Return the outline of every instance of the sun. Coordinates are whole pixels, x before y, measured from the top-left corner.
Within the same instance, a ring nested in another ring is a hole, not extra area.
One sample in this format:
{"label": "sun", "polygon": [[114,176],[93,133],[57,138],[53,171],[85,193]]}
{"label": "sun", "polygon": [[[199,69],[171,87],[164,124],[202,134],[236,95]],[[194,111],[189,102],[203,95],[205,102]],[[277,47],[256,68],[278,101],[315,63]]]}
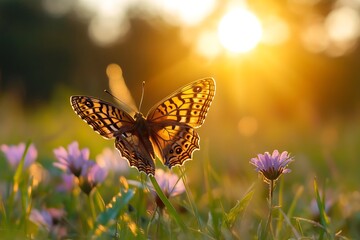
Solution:
{"label": "sun", "polygon": [[254,14],[248,10],[243,8],[233,8],[223,16],[219,23],[217,32],[221,45],[229,51],[235,53],[243,53],[248,52],[257,46],[261,39],[262,35],[262,27],[260,22]]}

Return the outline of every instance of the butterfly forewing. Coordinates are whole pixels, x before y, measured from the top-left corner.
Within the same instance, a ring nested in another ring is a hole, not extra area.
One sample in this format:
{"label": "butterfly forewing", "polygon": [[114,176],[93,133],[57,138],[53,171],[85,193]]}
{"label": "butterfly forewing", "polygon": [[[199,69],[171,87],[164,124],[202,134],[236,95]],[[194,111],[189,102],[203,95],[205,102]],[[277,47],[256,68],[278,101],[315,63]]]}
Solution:
{"label": "butterfly forewing", "polygon": [[123,128],[123,130],[131,128],[134,124],[134,120],[130,115],[116,107],[111,104],[97,98],[85,96],[72,96],[70,99],[71,105],[73,109],[81,119],[82,119],[91,126],[94,130],[105,138],[109,139],[113,138],[118,134],[120,129]]}
{"label": "butterfly forewing", "polygon": [[176,91],[171,95],[163,100],[152,108],[147,115],[147,120],[151,122],[163,123],[170,122],[184,123],[185,124],[195,128],[200,127],[203,123],[215,93],[215,82],[213,78],[205,78],[191,83]]}

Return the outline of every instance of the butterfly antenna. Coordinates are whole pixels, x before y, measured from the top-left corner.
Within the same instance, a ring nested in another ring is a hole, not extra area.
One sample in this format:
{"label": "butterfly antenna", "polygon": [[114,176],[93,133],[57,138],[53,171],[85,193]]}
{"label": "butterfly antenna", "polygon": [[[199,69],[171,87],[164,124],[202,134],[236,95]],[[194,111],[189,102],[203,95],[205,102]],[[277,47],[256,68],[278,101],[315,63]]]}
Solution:
{"label": "butterfly antenna", "polygon": [[139,106],[139,112],[141,109],[142,104],[143,100],[144,94],[145,81],[143,81],[142,84],[142,91],[141,98]]}
{"label": "butterfly antenna", "polygon": [[115,96],[109,91],[106,89],[103,91],[108,94],[118,101],[122,103],[124,102],[122,101]]}
{"label": "butterfly antenna", "polygon": [[109,91],[106,89],[103,91],[111,96],[120,103],[124,111],[125,110],[127,112],[137,112],[137,110],[133,108],[126,104],[126,103],[115,96]]}

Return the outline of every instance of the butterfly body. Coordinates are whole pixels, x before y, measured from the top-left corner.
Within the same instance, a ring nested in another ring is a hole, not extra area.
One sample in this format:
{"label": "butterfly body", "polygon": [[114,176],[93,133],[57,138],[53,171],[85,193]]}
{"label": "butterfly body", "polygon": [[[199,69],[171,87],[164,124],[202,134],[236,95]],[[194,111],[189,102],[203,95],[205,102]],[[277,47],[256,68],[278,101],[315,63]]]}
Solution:
{"label": "butterfly body", "polygon": [[69,99],[75,112],[97,132],[105,138],[110,139],[115,138],[115,147],[120,151],[121,155],[129,161],[130,166],[136,167],[140,171],[154,175],[155,171],[155,157],[157,156],[164,164],[170,168],[176,165],[181,165],[187,160],[191,159],[193,151],[199,148],[199,140],[200,138],[195,129],[201,126],[204,120],[215,93],[215,81],[211,78],[205,78],[189,84],[180,89],[151,108],[145,118],[142,113],[138,112],[132,117],[125,111],[109,103],[95,97],[83,96],[73,96]]}

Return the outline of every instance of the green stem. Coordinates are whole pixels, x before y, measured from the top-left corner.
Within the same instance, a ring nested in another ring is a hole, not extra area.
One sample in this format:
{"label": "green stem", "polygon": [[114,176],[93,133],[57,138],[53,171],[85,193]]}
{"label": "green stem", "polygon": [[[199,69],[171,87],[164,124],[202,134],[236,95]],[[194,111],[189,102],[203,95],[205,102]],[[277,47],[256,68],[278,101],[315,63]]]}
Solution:
{"label": "green stem", "polygon": [[264,238],[265,240],[266,238],[268,233],[271,232],[272,237],[274,238],[272,226],[271,222],[272,220],[273,201],[273,197],[274,185],[275,184],[274,180],[270,180],[269,185],[269,200],[268,198],[269,204],[269,213],[265,229]]}
{"label": "green stem", "polygon": [[101,195],[97,189],[98,188],[94,188],[93,190],[93,194],[94,196],[92,197],[95,197],[96,205],[101,213],[102,212],[105,210],[106,206],[106,205]]}
{"label": "green stem", "polygon": [[149,176],[149,177],[151,181],[156,192],[163,203],[167,209],[169,213],[175,220],[184,232],[187,228],[184,222],[183,222],[173,206],[162,191],[159,185],[154,176],[150,175]]}
{"label": "green stem", "polygon": [[5,221],[5,226],[9,225],[8,224],[8,221],[6,209],[2,196],[1,194],[0,196],[0,212],[2,215],[4,223]]}
{"label": "green stem", "polygon": [[92,220],[90,224],[91,226],[89,227],[93,228],[94,223],[96,219],[96,214],[94,201],[94,197],[92,193],[89,193],[87,196],[89,204],[91,214],[91,218]]}

